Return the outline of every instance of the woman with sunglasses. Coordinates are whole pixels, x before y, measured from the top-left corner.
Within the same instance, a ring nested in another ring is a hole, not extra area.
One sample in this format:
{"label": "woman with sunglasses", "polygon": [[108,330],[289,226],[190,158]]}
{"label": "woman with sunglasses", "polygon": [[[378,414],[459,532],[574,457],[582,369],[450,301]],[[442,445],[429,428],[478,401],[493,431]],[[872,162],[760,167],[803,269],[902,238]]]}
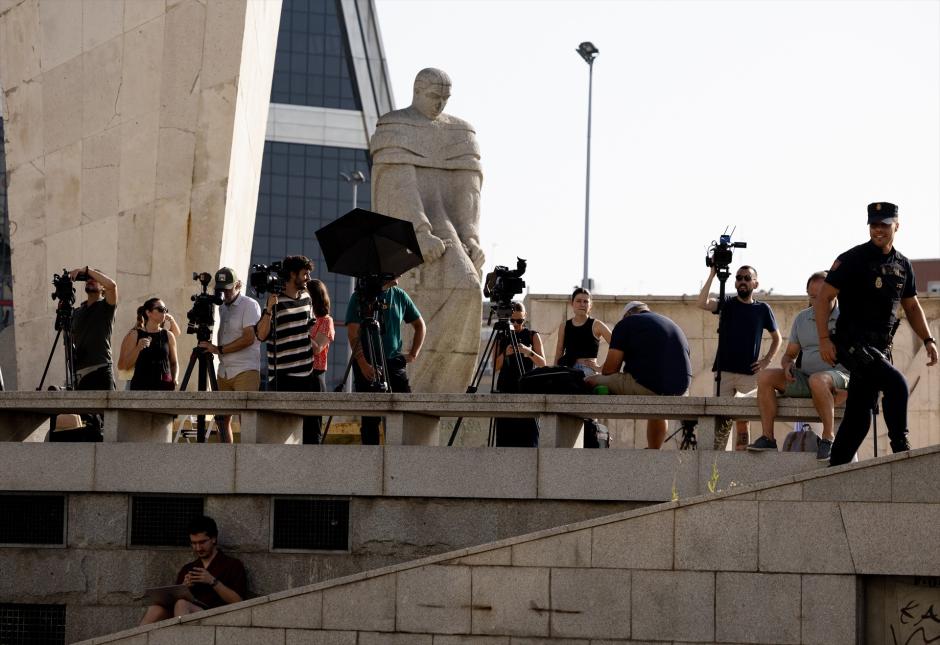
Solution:
{"label": "woman with sunglasses", "polygon": [[[544,356],[541,338],[538,332],[525,328],[526,310],[522,303],[512,302],[510,323],[517,340],[522,366],[521,374],[514,350],[508,338],[501,339],[499,345],[494,348],[494,369],[497,373],[497,390],[501,393],[518,393],[520,377],[535,367],[544,367],[546,363]],[[496,418],[496,447],[538,447],[538,429],[534,419],[522,418]]]}
{"label": "woman with sunglasses", "polygon": [[160,298],[150,298],[137,311],[137,326],[126,335],[122,343],[118,364],[119,369],[126,370],[133,369],[133,376],[130,383],[130,390],[163,390],[170,391],[175,389],[178,373],[176,342],[176,336],[164,328],[169,310]]}
{"label": "woman with sunglasses", "polygon": [[579,369],[589,377],[601,371],[597,361],[600,339],[603,338],[609,345],[612,333],[605,323],[589,316],[592,306],[591,294],[588,290],[580,287],[573,291],[570,301],[574,315],[559,326],[555,353],[557,365]]}

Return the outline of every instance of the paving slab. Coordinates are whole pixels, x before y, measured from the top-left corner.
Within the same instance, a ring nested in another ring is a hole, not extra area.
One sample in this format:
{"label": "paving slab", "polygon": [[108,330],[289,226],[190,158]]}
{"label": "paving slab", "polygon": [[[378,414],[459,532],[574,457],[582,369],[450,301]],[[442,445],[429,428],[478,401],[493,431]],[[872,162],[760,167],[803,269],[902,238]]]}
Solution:
{"label": "paving slab", "polygon": [[567,569],[553,569],[551,573],[551,633],[553,637],[598,638],[629,638],[631,625],[630,609],[631,571],[616,569],[601,570],[588,568]]}
{"label": "paving slab", "polygon": [[446,447],[432,448],[417,446],[385,446],[384,493],[391,496],[507,498],[533,499],[536,495],[537,450],[520,448],[482,448]]}
{"label": "paving slab", "polygon": [[324,629],[343,630],[357,630],[390,632],[395,630],[396,608],[396,574],[389,574],[323,590],[323,612],[322,625]]}
{"label": "paving slab", "polygon": [[251,623],[253,627],[301,628],[306,629],[319,629],[322,624],[322,594],[318,592],[312,592],[267,602],[251,608]]}
{"label": "paving slab", "polygon": [[677,569],[724,571],[756,571],[758,563],[758,501],[737,501],[732,498],[678,508],[675,512],[675,565]]}
{"label": "paving slab", "polygon": [[673,546],[674,542],[674,524],[675,512],[670,509],[629,519],[593,527],[592,532],[592,566],[631,569],[672,569],[674,560]]}
{"label": "paving slab", "polygon": [[632,627],[631,634],[634,639],[660,639],[682,641],[703,641],[710,642],[715,640],[715,572],[669,571],[632,571],[632,600],[631,605]]}
{"label": "paving slab", "polygon": [[483,567],[472,567],[472,633],[520,636],[549,636],[549,597],[550,572],[549,568],[507,567]]}
{"label": "paving slab", "polygon": [[855,571],[838,504],[834,502],[769,502],[760,502],[759,520],[760,570],[764,572],[815,573],[849,574]]}
{"label": "paving slab", "polygon": [[857,628],[859,596],[861,592],[861,581],[855,576],[831,575],[802,575],[802,611],[801,626],[802,642],[806,645],[855,645]]}
{"label": "paving slab", "polygon": [[471,568],[466,566],[427,566],[400,572],[397,576],[397,609],[396,630],[408,632],[435,634],[469,634],[471,625]]}
{"label": "paving slab", "polygon": [[0,489],[11,491],[62,491],[88,491],[93,488],[96,444],[86,443],[34,443],[0,442]]}
{"label": "paving slab", "polygon": [[334,445],[258,445],[240,444],[236,453],[237,471],[235,478],[235,493],[267,494],[381,495],[383,447],[376,446]]}
{"label": "paving slab", "polygon": [[101,492],[145,492],[223,494],[235,492],[235,444],[153,444],[131,443],[103,443],[96,445],[94,490]]}
{"label": "paving slab", "polygon": [[519,543],[512,546],[512,565],[517,566],[570,567],[586,567],[591,565],[591,529],[583,529],[553,536]]}
{"label": "paving slab", "polygon": [[857,503],[849,502],[841,504],[842,517],[856,571],[859,575],[907,575],[940,576],[940,529],[940,504],[907,503],[903,504],[869,503]]}
{"label": "paving slab", "polygon": [[[892,464],[882,464],[865,468],[861,468],[840,473],[827,477],[814,478],[803,482],[803,500],[808,501],[860,501],[887,502],[892,500]],[[936,463],[940,467],[940,460]]]}
{"label": "paving slab", "polygon": [[765,644],[799,644],[801,637],[800,615],[801,583],[799,575],[753,573],[719,572],[716,579],[716,640],[722,642]]}

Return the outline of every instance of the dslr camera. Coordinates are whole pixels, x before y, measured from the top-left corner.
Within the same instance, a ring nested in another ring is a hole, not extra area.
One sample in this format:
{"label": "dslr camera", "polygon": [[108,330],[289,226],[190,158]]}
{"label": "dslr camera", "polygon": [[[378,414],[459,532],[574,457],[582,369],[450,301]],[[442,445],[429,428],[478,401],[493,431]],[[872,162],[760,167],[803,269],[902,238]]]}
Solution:
{"label": "dslr camera", "polygon": [[282,294],[284,289],[287,277],[282,266],[282,261],[273,262],[269,265],[257,264],[251,266],[249,278],[249,285],[255,291],[258,296],[266,292],[268,292],[278,295]]}
{"label": "dslr camera", "polygon": [[747,242],[731,242],[731,234],[722,234],[717,243],[713,241],[709,249],[705,259],[706,266],[710,268],[713,267],[720,271],[727,271],[733,259],[733,248],[747,248]]}
{"label": "dslr camera", "polygon": [[516,295],[521,294],[526,285],[521,276],[525,273],[527,266],[527,260],[518,257],[516,269],[511,270],[506,266],[496,266],[493,271],[487,274],[484,281],[483,294],[492,301],[504,306],[508,306]]}
{"label": "dslr camera", "polygon": [[212,275],[206,272],[198,273],[193,272],[193,280],[200,282],[203,292],[192,296],[193,306],[187,313],[187,334],[196,334],[198,341],[207,341],[211,339],[212,331],[214,324],[214,306],[222,305],[224,301],[222,294],[217,291],[212,294],[207,293],[208,284],[212,279]]}

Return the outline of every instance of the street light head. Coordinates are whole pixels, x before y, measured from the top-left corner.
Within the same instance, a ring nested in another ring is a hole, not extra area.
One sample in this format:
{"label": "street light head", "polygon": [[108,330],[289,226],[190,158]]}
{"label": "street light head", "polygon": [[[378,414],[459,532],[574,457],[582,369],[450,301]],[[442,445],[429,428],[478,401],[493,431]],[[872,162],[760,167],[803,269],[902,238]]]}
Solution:
{"label": "street light head", "polygon": [[580,44],[576,51],[588,64],[592,64],[595,57],[598,55],[599,51],[591,41],[585,41]]}

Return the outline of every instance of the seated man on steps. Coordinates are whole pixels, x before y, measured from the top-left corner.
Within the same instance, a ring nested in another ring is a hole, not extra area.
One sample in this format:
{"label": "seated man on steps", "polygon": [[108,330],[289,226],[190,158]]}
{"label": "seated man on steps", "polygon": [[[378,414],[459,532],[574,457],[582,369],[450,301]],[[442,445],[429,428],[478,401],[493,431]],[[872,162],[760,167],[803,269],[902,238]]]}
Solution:
{"label": "seated man on steps", "polygon": [[187,585],[198,604],[182,599],[177,600],[171,608],[156,604],[149,607],[141,621],[142,625],[242,601],[247,596],[247,576],[242,562],[223,553],[217,548],[218,534],[217,525],[211,517],[201,516],[193,519],[189,524],[188,531],[193,552],[197,556],[195,560],[184,565],[177,574],[176,585]]}
{"label": "seated man on steps", "polygon": [[[831,366],[821,359],[813,304],[827,276],[827,270],[813,273],[808,280],[806,289],[810,299],[810,306],[800,312],[793,321],[787,347],[781,361],[781,368],[763,370],[758,376],[758,399],[763,435],[746,447],[750,451],[777,451],[777,446],[773,432],[774,418],[777,411],[777,392],[787,397],[812,398],[823,426],[822,436],[817,445],[817,460],[828,461],[834,436],[834,405],[846,401],[849,378],[848,370],[840,365]],[[839,314],[838,308],[833,300],[827,327],[832,331]],[[797,357],[802,350],[802,358],[799,369],[795,365]]]}

